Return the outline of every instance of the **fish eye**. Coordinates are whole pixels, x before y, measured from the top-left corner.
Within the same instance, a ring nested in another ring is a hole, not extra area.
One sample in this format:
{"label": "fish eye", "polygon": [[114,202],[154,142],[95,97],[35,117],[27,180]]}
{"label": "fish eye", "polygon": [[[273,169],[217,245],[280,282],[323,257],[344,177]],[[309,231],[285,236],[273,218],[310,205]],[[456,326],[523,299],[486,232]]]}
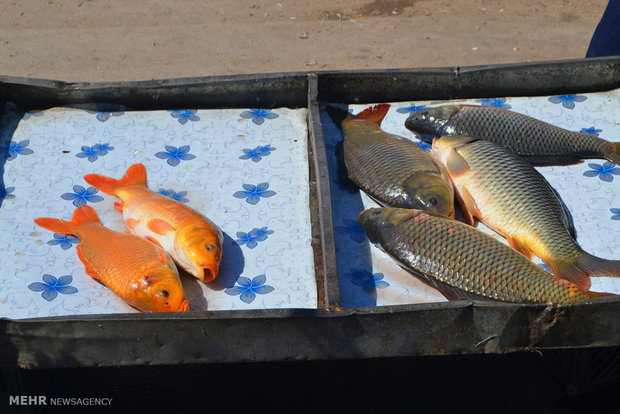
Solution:
{"label": "fish eye", "polygon": [[371,216],[375,217],[381,214],[381,211],[380,210],[376,210],[372,212],[371,215]]}
{"label": "fish eye", "polygon": [[216,250],[216,246],[213,244],[209,243],[205,245],[205,247],[207,251],[211,251]]}
{"label": "fish eye", "polygon": [[[157,297],[164,299],[168,298],[169,296],[169,292],[166,290],[161,290],[157,295]],[[167,303],[166,304],[167,306]]]}

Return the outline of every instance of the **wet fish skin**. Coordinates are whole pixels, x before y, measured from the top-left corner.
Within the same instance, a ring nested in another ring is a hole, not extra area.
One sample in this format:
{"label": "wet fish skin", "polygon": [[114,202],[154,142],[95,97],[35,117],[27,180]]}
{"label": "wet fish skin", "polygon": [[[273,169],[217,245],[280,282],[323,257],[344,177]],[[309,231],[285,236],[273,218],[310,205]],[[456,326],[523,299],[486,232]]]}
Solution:
{"label": "wet fish skin", "polygon": [[135,164],[129,167],[125,175],[119,180],[96,174],[89,174],[84,177],[86,182],[105,193],[115,195],[123,201],[115,203],[116,208],[122,210],[125,223],[131,232],[139,235],[160,246],[167,251],[182,268],[203,282],[210,282],[217,278],[222,255],[223,235],[219,227],[210,220],[191,208],[161,194],[152,191],[147,188],[146,170],[143,164]]}
{"label": "wet fish skin", "polygon": [[189,307],[179,277],[177,269],[172,260],[162,249],[138,236],[117,232],[103,226],[94,210],[88,206],[82,206],[75,210],[71,221],[43,217],[35,219],[35,223],[44,228],[58,233],[76,235],[81,241],[76,247],[79,258],[84,265],[87,274],[104,284],[133,307],[145,312],[166,312],[187,311]]}
{"label": "wet fish skin", "polygon": [[340,123],[344,136],[343,157],[349,179],[382,205],[407,208],[417,208],[427,210],[446,217],[454,217],[454,189],[445,169],[439,162],[413,142],[403,137],[387,133],[379,128],[380,123],[389,109],[389,105],[383,104],[368,109],[355,116],[328,106],[328,111],[336,121]]}
{"label": "wet fish skin", "polygon": [[608,294],[584,291],[569,281],[557,278],[546,272],[516,251],[490,236],[464,223],[432,215],[420,210],[384,208],[372,208],[359,213],[358,222],[372,243],[378,246],[408,270],[437,284],[440,291],[450,293],[463,292],[459,297],[471,297],[521,303],[568,303],[590,299]]}
{"label": "wet fish skin", "polygon": [[570,219],[555,191],[538,171],[527,161],[495,143],[476,138],[463,136],[445,136],[433,141],[433,151],[446,166],[456,188],[461,204],[469,215],[475,217],[506,238],[510,245],[528,257],[535,255],[541,258],[556,275],[569,280],[586,290],[590,287],[589,276],[598,275],[620,276],[620,261],[608,260],[593,256],[582,250],[573,237]]}
{"label": "wet fish skin", "polygon": [[570,131],[550,124],[520,113],[492,106],[462,105],[443,105],[417,111],[411,114],[404,123],[409,130],[417,133],[437,137],[449,135],[466,135],[494,142],[526,158],[534,165],[568,165],[578,163],[583,159],[603,158],[620,165],[620,143],[614,143],[592,135]]}

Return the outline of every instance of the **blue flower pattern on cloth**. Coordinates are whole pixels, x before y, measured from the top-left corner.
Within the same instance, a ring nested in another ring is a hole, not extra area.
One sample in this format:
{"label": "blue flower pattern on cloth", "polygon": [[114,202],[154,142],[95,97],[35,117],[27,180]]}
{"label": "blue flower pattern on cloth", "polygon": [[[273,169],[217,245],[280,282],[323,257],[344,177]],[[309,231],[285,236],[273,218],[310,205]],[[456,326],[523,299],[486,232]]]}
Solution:
{"label": "blue flower pattern on cloth", "polygon": [[194,122],[200,120],[200,118],[197,114],[197,110],[183,109],[178,109],[176,110],[171,110],[170,112],[172,117],[177,119],[178,123],[182,125],[186,124],[189,120]]}
{"label": "blue flower pattern on cloth", "polygon": [[612,182],[614,178],[613,175],[620,175],[620,168],[615,166],[615,164],[610,162],[606,162],[602,165],[595,163],[589,163],[588,166],[591,170],[586,171],[582,174],[587,177],[599,177],[603,181],[608,182]]}
{"label": "blue flower pattern on cloth", "polygon": [[239,238],[235,241],[240,245],[244,245],[245,244],[248,248],[252,249],[258,246],[258,242],[265,241],[268,237],[268,235],[274,234],[274,230],[269,230],[266,226],[261,228],[253,228],[249,233],[241,232],[237,232],[236,235]]}
{"label": "blue flower pattern on cloth", "polygon": [[185,196],[187,195],[187,191],[184,191],[176,192],[171,189],[162,189],[160,188],[158,192],[163,195],[172,198],[172,199],[181,203],[186,203],[190,201]]}
{"label": "blue flower pattern on cloth", "polygon": [[269,145],[263,146],[258,146],[253,149],[246,148],[242,150],[244,154],[238,158],[245,160],[250,159],[254,162],[259,162],[262,158],[271,154],[271,151],[276,150],[276,148],[274,148]]}
{"label": "blue flower pattern on cloth", "polygon": [[575,108],[575,102],[581,102],[585,101],[588,97],[581,95],[559,95],[553,96],[548,98],[548,101],[555,104],[561,104],[564,108],[571,109],[571,110]]}
{"label": "blue flower pattern on cloth", "polygon": [[96,144],[91,147],[86,146],[82,146],[81,149],[82,152],[76,154],[76,157],[81,158],[87,158],[89,162],[93,162],[97,160],[99,156],[103,156],[109,154],[107,153],[115,148],[110,146],[108,142],[103,144]]}
{"label": "blue flower pattern on cloth", "polygon": [[78,289],[72,286],[69,286],[73,280],[72,276],[68,275],[57,278],[55,276],[48,274],[44,274],[42,277],[43,282],[35,282],[28,285],[29,289],[35,292],[42,292],[41,297],[47,301],[50,302],[56,298],[59,293],[64,294],[73,294],[78,292]]}
{"label": "blue flower pattern on cloth", "polygon": [[175,166],[179,165],[181,160],[186,161],[191,160],[196,158],[196,156],[188,152],[190,151],[190,145],[184,145],[177,148],[177,147],[170,145],[165,145],[165,152],[158,152],[154,155],[158,158],[162,159],[166,159],[167,163],[171,166]]}
{"label": "blue flower pattern on cloth", "polygon": [[610,211],[612,214],[611,219],[614,220],[619,220],[620,222],[620,208],[611,208]]}
{"label": "blue flower pattern on cloth", "polygon": [[399,113],[406,114],[410,114],[417,111],[421,110],[427,107],[428,106],[422,105],[420,106],[416,106],[402,107],[397,109],[396,112]]}
{"label": "blue flower pattern on cloth", "polygon": [[78,237],[71,235],[65,235],[54,233],[53,235],[54,239],[47,242],[47,244],[52,245],[59,245],[64,250],[71,248],[73,244],[77,244],[81,242]]}
{"label": "blue flower pattern on cloth", "polygon": [[500,108],[505,109],[511,109],[512,107],[510,104],[506,103],[506,98],[490,98],[486,99],[481,99],[477,101],[483,106],[491,106]]}
{"label": "blue flower pattern on cloth", "polygon": [[275,291],[274,287],[265,284],[266,282],[266,275],[258,275],[251,280],[246,277],[240,276],[236,282],[238,286],[234,286],[230,288],[225,288],[225,293],[232,296],[240,295],[240,299],[244,302],[248,304],[252,303],[255,299],[257,294],[263,295]]}
{"label": "blue flower pattern on cloth", "polygon": [[95,111],[88,110],[87,112],[92,114],[96,114],[96,119],[103,123],[112,117],[118,117],[124,115],[124,112],[120,110],[120,106],[116,105],[97,104],[95,107]]}
{"label": "blue flower pattern on cloth", "polygon": [[384,289],[390,286],[389,282],[383,281],[384,275],[383,273],[371,273],[366,270],[355,270],[349,273],[352,283],[356,285],[361,287],[364,292],[371,294],[377,289]]}
{"label": "blue flower pattern on cloth", "polygon": [[99,191],[93,187],[84,188],[83,186],[77,185],[73,185],[73,193],[65,193],[61,195],[61,198],[65,200],[73,200],[73,206],[78,207],[85,205],[89,202],[95,203],[96,202],[100,202],[105,199],[101,196],[95,194]]}
{"label": "blue flower pattern on cloth", "polygon": [[346,218],[342,220],[344,225],[340,226],[336,226],[335,229],[337,233],[349,236],[352,240],[358,243],[362,243],[366,238],[365,233],[359,225],[356,220]]}
{"label": "blue flower pattern on cloth", "polygon": [[32,149],[26,147],[30,144],[29,140],[23,140],[18,142],[12,141],[10,143],[8,151],[8,155],[7,160],[10,161],[15,159],[19,155],[27,155],[35,153]]}
{"label": "blue flower pattern on cloth", "polygon": [[246,199],[247,204],[255,205],[259,202],[261,197],[271,197],[276,195],[276,191],[268,190],[270,183],[264,182],[257,185],[247,184],[243,184],[244,191],[238,191],[233,194],[233,197],[241,199]]}
{"label": "blue flower pattern on cloth", "polygon": [[259,125],[263,124],[266,119],[274,119],[279,117],[279,115],[275,113],[271,112],[271,110],[265,109],[254,109],[252,110],[248,110],[241,112],[240,117],[246,119],[251,119],[254,124]]}
{"label": "blue flower pattern on cloth", "polygon": [[579,132],[579,133],[592,135],[598,137],[602,129],[597,129],[593,126],[592,126],[588,128],[582,128]]}

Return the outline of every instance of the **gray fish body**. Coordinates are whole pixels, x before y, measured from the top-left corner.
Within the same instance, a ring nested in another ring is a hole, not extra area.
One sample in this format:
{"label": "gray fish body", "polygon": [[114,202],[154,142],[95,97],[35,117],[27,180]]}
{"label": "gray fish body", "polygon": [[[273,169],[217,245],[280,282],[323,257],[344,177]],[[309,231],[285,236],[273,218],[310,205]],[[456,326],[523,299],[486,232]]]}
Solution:
{"label": "gray fish body", "polygon": [[412,210],[383,208],[365,210],[358,216],[358,222],[372,243],[378,246],[408,270],[433,282],[464,292],[461,297],[478,297],[511,302],[540,303],[566,303],[590,298],[599,295],[583,291],[570,282],[559,279],[544,271],[524,256],[490,236],[472,227],[456,221],[431,215],[419,210]]}
{"label": "gray fish body", "polygon": [[448,135],[466,135],[494,142],[526,158],[534,165],[565,165],[577,163],[582,159],[603,158],[616,163],[620,162],[620,146],[592,135],[579,133],[567,130],[519,113],[491,106],[459,105],[449,105],[425,109],[415,112],[406,120],[405,125],[408,129],[421,134],[429,134],[438,137]]}
{"label": "gray fish body", "polygon": [[510,245],[529,256],[534,254],[541,258],[554,273],[575,283],[585,289],[589,287],[587,276],[596,275],[620,276],[620,261],[608,260],[593,256],[582,250],[575,240],[571,228],[571,220],[558,196],[546,180],[529,162],[492,142],[464,136],[445,136],[434,141],[433,150],[447,167],[458,193],[469,212],[493,229],[506,237]]}
{"label": "gray fish body", "polygon": [[363,120],[350,119],[342,122],[342,128],[344,137],[343,152],[348,177],[366,193],[383,205],[395,207],[424,209],[445,216],[454,217],[454,190],[445,168],[428,153],[423,150],[415,143],[402,137],[384,132],[376,124]]}

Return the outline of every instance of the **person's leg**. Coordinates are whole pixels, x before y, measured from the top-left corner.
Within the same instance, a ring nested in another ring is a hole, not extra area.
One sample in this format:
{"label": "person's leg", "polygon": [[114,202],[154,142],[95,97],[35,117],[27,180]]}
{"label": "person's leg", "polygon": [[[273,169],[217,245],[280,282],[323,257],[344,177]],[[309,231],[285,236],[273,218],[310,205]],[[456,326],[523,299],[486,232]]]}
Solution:
{"label": "person's leg", "polygon": [[585,57],[609,56],[614,55],[620,55],[620,0],[609,0],[608,4],[593,35]]}

